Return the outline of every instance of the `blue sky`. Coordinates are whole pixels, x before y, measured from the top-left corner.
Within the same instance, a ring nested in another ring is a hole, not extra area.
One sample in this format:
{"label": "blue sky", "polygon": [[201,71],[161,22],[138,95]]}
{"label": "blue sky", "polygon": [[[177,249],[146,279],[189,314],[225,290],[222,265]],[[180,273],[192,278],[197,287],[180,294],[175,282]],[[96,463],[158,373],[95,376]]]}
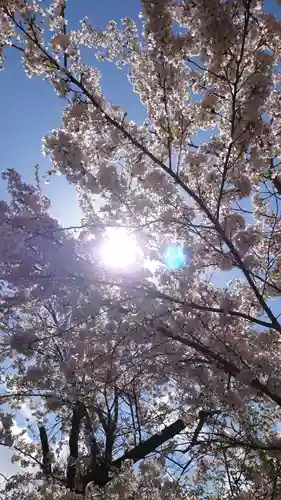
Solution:
{"label": "blue sky", "polygon": [[[0,148],[1,154],[0,171],[13,167],[21,173],[26,181],[34,182],[34,165],[38,163],[42,174],[50,167],[49,161],[41,156],[42,137],[60,124],[61,111],[64,104],[63,100],[57,98],[53,89],[38,78],[28,79],[20,65],[20,53],[10,49],[5,65],[6,69],[0,73],[0,106],[2,127],[0,137]],[[118,21],[123,17],[130,16],[137,20],[141,5],[140,0],[68,0],[67,15],[70,27],[78,27],[80,19],[87,15],[94,25],[103,26],[111,19]],[[103,91],[109,100],[124,107],[130,118],[137,122],[141,121],[144,116],[144,111],[136,94],[133,93],[124,73],[109,63],[102,63],[102,70],[103,75],[102,82]],[[52,201],[52,212],[66,225],[79,222],[79,215],[74,191],[63,178],[57,177],[43,188]],[[274,0],[266,0],[266,9],[281,16],[281,9],[277,7]],[[0,195],[5,196],[5,185],[0,183]]]}
{"label": "blue sky", "polygon": [[[42,137],[60,124],[61,111],[64,105],[63,100],[58,99],[53,89],[38,78],[28,79],[21,66],[20,53],[12,49],[7,52],[5,64],[6,69],[0,73],[0,99],[1,121],[0,148],[1,154],[0,171],[10,168],[14,168],[21,173],[27,182],[34,182],[34,165],[38,163],[42,174],[50,167],[49,161],[41,155]],[[78,28],[80,19],[87,15],[93,24],[102,27],[111,19],[118,21],[123,17],[130,16],[137,20],[141,8],[139,0],[98,1],[94,0],[68,0],[67,15],[70,27]],[[136,95],[132,92],[131,87],[124,74],[109,63],[104,63],[102,84],[105,95],[109,100],[126,108],[130,117],[136,121],[143,120],[144,112]],[[44,191],[52,199],[52,212],[66,225],[79,222],[79,217],[74,190],[70,188],[66,181],[61,177],[57,177],[48,185],[44,186]],[[0,197],[5,196],[5,184],[0,182]]]}

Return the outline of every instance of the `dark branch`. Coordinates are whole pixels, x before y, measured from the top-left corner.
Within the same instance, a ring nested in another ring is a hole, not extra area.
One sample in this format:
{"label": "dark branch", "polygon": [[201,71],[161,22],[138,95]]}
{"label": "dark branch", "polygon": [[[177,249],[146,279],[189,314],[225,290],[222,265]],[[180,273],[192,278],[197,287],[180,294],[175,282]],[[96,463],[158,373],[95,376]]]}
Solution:
{"label": "dark branch", "polygon": [[134,448],[125,453],[123,456],[112,462],[113,467],[120,467],[123,461],[129,459],[135,463],[144,458],[148,455],[156,450],[160,446],[166,442],[171,439],[185,429],[186,425],[181,419],[179,419],[173,423],[165,428],[161,433],[155,434],[151,437],[144,441]]}
{"label": "dark branch", "polygon": [[106,438],[105,457],[106,462],[111,462],[112,460],[113,444],[114,446],[115,434],[117,425],[118,417],[118,393],[116,389],[115,390],[114,400],[113,407],[113,416],[109,411],[108,415],[107,428]]}
{"label": "dark branch", "polygon": [[78,445],[80,424],[82,416],[84,412],[82,414],[82,404],[78,401],[75,406],[72,418],[70,435],[69,440],[69,461],[67,469],[67,478],[66,485],[70,490],[74,490],[74,486],[76,471],[76,462],[78,458]]}
{"label": "dark branch", "polygon": [[281,176],[279,175],[277,175],[277,176],[273,178],[273,183],[276,189],[281,196]]}
{"label": "dark branch", "polygon": [[44,426],[40,426],[39,429],[41,445],[42,449],[43,461],[43,469],[45,474],[51,474],[51,466],[49,452],[49,447],[48,438],[46,430]]}

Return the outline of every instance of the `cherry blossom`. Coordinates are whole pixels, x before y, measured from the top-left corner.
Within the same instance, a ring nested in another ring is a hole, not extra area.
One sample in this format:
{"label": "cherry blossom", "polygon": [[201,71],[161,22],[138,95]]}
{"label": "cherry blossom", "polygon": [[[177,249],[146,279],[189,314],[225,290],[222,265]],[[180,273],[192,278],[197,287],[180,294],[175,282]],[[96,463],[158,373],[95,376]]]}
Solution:
{"label": "cherry blossom", "polygon": [[[75,31],[67,23],[67,2],[56,0],[47,5],[37,1],[0,0],[0,55],[3,68],[10,49],[21,51],[23,68],[28,77],[39,76],[65,101],[61,125],[43,138],[43,153],[49,156],[54,172],[62,174],[75,187],[84,218],[79,226],[64,228],[51,214],[49,200],[43,195],[39,182],[29,186],[12,167],[2,175],[10,199],[0,202],[0,260],[1,382],[0,445],[11,448],[23,471],[3,482],[3,498],[40,500],[115,499],[142,497],[157,499],[280,499],[280,423],[281,415],[280,320],[277,312],[281,293],[280,260],[280,83],[281,25],[276,16],[267,13],[261,0],[194,0],[142,0],[141,34],[136,20],[110,21],[105,28],[96,28],[86,17]],[[116,65],[124,72],[146,111],[146,121],[137,125],[119,105],[104,98],[101,80],[102,72],[82,59],[83,47],[90,48],[94,58]],[[15,417],[26,401],[32,416],[21,433],[15,432]],[[209,138],[200,142],[199,130],[207,130]]]}

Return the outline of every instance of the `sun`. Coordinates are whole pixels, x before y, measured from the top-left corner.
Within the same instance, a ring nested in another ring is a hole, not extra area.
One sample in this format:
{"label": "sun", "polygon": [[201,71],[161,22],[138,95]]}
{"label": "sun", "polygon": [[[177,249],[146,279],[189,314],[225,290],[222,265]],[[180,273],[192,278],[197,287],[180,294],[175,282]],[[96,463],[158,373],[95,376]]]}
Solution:
{"label": "sun", "polygon": [[124,228],[109,228],[106,232],[103,243],[101,247],[101,257],[104,264],[107,267],[118,270],[125,270],[132,269],[141,255],[140,249],[137,244],[136,239],[133,234],[131,234]]}

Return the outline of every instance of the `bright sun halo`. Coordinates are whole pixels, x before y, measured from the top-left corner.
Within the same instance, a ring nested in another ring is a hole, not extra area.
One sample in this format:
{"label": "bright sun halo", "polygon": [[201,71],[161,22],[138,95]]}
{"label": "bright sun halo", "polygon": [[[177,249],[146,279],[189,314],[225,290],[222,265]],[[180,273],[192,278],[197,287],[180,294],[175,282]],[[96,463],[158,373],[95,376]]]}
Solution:
{"label": "bright sun halo", "polygon": [[101,250],[101,256],[104,263],[107,267],[124,270],[132,267],[137,260],[140,253],[135,237],[127,232],[125,228],[109,228],[106,233]]}

